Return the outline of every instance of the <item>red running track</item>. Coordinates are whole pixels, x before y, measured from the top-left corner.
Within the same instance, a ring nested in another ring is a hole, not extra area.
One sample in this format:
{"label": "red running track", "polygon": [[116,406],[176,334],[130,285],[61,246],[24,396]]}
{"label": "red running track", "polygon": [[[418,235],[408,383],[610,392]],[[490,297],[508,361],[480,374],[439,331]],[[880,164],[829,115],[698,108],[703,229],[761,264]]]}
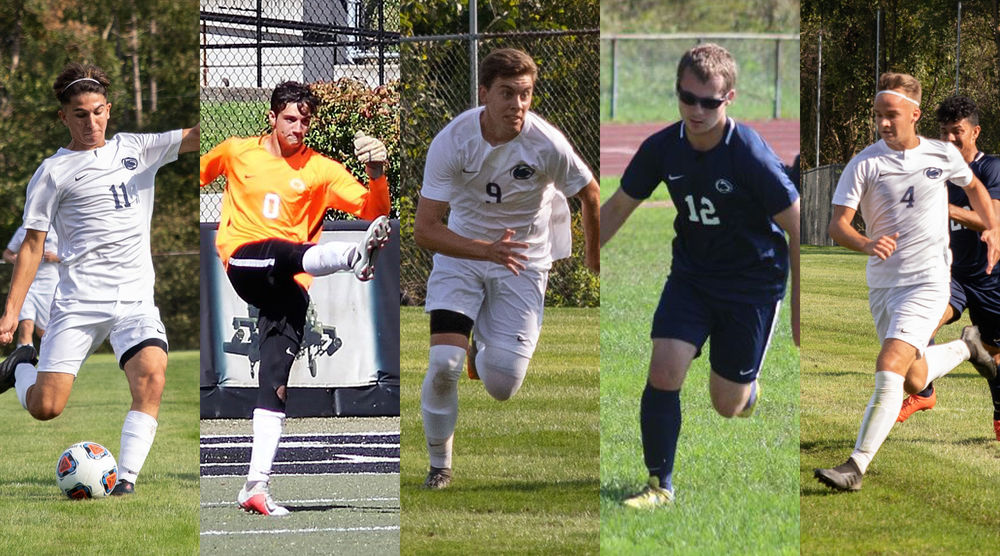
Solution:
{"label": "red running track", "polygon": [[[644,139],[670,124],[655,123],[657,124],[602,124],[600,133],[601,147],[600,162],[602,176],[621,176],[632,156]],[[766,120],[743,122],[758,131],[785,164],[790,166],[800,148],[800,128],[798,120]]]}

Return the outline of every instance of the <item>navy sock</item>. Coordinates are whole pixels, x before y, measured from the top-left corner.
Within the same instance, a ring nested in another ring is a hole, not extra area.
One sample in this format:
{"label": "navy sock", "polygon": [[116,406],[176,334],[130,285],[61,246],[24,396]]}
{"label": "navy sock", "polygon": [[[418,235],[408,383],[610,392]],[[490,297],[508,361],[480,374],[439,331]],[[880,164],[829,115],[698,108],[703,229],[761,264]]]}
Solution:
{"label": "navy sock", "polygon": [[921,397],[930,397],[934,391],[933,382],[930,382],[925,389],[915,395]]}
{"label": "navy sock", "polygon": [[994,420],[1000,420],[1000,379],[989,382],[993,402],[994,412]]}
{"label": "navy sock", "polygon": [[651,476],[658,476],[661,488],[672,489],[672,475],[677,443],[681,426],[681,410],[679,391],[666,391],[656,389],[647,383],[641,399],[640,419],[645,463]]}

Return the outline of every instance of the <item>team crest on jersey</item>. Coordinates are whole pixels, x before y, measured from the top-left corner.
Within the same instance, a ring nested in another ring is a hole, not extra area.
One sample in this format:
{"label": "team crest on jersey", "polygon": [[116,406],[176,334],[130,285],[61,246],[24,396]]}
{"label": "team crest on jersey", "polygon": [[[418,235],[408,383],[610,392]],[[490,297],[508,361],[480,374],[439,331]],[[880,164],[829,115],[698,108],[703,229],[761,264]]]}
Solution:
{"label": "team crest on jersey", "polygon": [[129,170],[135,170],[138,165],[137,159],[132,157],[127,157],[121,160],[124,167]]}
{"label": "team crest on jersey", "polygon": [[720,179],[715,182],[715,186],[716,190],[720,193],[727,194],[732,192],[735,188],[732,183],[725,179]]}
{"label": "team crest on jersey", "polygon": [[943,173],[942,169],[934,167],[930,167],[925,170],[925,175],[930,179],[936,179],[940,177]]}
{"label": "team crest on jersey", "polygon": [[529,178],[535,174],[535,169],[530,166],[526,164],[520,164],[511,169],[511,175],[514,179],[521,180],[525,180]]}
{"label": "team crest on jersey", "polygon": [[289,186],[295,191],[299,193],[303,192],[306,188],[306,185],[304,181],[298,178],[294,178],[289,182]]}

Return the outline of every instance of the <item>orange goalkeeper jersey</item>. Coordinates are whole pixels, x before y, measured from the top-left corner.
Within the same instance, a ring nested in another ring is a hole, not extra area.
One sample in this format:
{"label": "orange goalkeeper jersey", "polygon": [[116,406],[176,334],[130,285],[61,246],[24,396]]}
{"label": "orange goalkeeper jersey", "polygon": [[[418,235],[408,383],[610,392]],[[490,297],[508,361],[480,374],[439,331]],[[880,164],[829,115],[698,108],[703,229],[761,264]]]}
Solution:
{"label": "orange goalkeeper jersey", "polygon": [[[390,203],[387,178],[383,176],[370,182],[369,189],[359,183],[348,170],[339,163],[309,148],[303,148],[298,154],[285,158],[276,156],[267,151],[262,143],[264,137],[230,138],[214,148],[200,158],[200,183],[205,186],[224,174],[227,181],[222,201],[222,209],[216,245],[221,260],[226,268],[233,252],[243,244],[273,238],[279,238],[299,243],[319,241],[324,216],[328,208],[333,208],[370,220],[389,213]],[[301,273],[295,279],[306,288],[311,281],[311,277]]]}

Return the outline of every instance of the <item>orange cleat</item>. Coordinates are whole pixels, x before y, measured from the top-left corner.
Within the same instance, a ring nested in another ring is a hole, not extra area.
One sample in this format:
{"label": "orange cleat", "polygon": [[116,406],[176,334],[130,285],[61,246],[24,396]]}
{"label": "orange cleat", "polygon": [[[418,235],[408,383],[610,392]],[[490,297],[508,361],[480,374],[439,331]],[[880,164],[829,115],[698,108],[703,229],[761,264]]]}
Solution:
{"label": "orange cleat", "polygon": [[897,418],[896,422],[901,423],[907,420],[911,415],[917,411],[921,411],[928,410],[934,407],[936,403],[936,388],[929,397],[923,397],[915,395],[911,395],[904,400],[899,414]]}

